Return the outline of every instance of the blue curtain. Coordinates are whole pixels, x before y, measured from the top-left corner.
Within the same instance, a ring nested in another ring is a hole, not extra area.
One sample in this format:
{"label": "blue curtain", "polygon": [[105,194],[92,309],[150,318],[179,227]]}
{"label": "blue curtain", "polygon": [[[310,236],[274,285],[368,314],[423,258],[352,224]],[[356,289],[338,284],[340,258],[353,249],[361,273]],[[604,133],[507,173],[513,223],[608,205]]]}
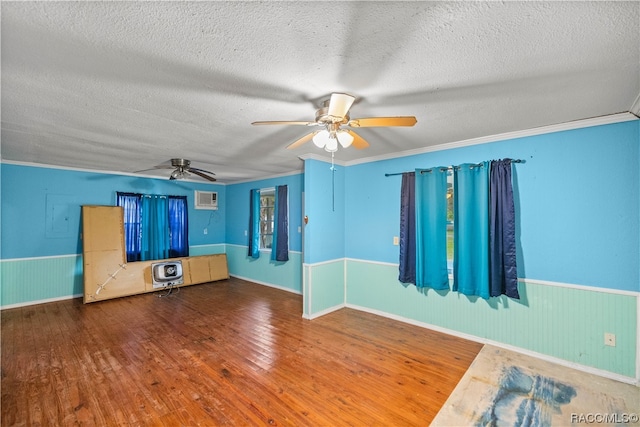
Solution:
{"label": "blue curtain", "polygon": [[288,187],[285,185],[275,187],[274,227],[273,234],[272,252],[271,259],[277,261],[288,261],[288,230],[289,226],[288,221]]}
{"label": "blue curtain", "polygon": [[416,284],[416,241],[415,218],[415,172],[406,172],[402,174],[400,214],[399,267],[399,282]]}
{"label": "blue curtain", "polygon": [[117,206],[123,206],[124,216],[125,249],[127,262],[140,261],[141,243],[140,212],[140,204],[141,194],[131,193],[117,192]]}
{"label": "blue curtain", "polygon": [[141,234],[145,237],[142,239],[141,252],[141,260],[147,260],[164,259],[169,257],[169,247],[170,243],[169,232],[168,209],[168,200],[166,196],[146,195],[141,198]]}
{"label": "blue curtain", "polygon": [[249,234],[248,256],[255,258],[259,258],[260,252],[260,191],[257,189],[252,189],[250,193],[249,229],[248,236]]}
{"label": "blue curtain", "polygon": [[489,247],[490,277],[490,293],[492,297],[504,294],[511,298],[519,299],[517,284],[516,248],[515,239],[515,212],[513,196],[511,159],[491,161],[490,181],[489,236],[490,243]]}
{"label": "blue curtain", "polygon": [[416,241],[416,287],[429,287],[440,290],[449,288],[449,282],[447,264],[446,221],[447,207],[446,203],[447,175],[448,167],[438,167],[426,170],[416,169],[415,173]]}
{"label": "blue curtain", "polygon": [[117,192],[117,205],[123,207],[124,212],[125,246],[127,262],[189,256],[188,233],[188,205],[186,196],[152,196],[135,193]]}
{"label": "blue curtain", "polygon": [[453,277],[453,290],[472,296],[479,296],[485,299],[489,299],[489,228],[488,212],[489,200],[489,161],[478,164],[464,164],[454,168],[454,254]]}
{"label": "blue curtain", "polygon": [[189,256],[188,232],[188,205],[186,196],[168,196],[168,205],[170,241],[169,257],[185,257]]}

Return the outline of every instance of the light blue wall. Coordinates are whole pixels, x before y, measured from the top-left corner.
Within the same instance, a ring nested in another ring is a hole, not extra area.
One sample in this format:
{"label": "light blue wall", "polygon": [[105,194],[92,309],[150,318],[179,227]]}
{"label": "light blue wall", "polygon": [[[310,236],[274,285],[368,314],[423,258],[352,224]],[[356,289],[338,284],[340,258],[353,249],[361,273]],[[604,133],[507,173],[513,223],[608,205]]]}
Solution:
{"label": "light blue wall", "polygon": [[271,251],[261,251],[260,257],[256,259],[247,256],[247,246],[226,245],[226,252],[230,274],[243,279],[296,293],[302,293],[302,253],[289,251],[289,260],[285,262],[274,261],[270,259]]}
{"label": "light blue wall", "polygon": [[289,249],[293,251],[302,251],[302,195],[305,176],[301,173],[278,177],[227,185],[226,201],[227,205],[226,214],[226,239],[228,244],[248,246],[248,237],[247,232],[249,224],[249,193],[251,189],[273,188],[279,185],[288,185],[289,207]]}
{"label": "light blue wall", "polygon": [[312,265],[305,264],[304,269],[305,291],[303,297],[303,316],[310,319],[345,306],[345,261],[341,259]]}
{"label": "light blue wall", "polygon": [[[201,184],[192,182],[98,173],[8,164],[2,164],[2,192],[1,233],[2,259],[82,254],[82,244],[80,238],[82,205],[115,205],[117,191],[187,196],[189,207],[189,245],[196,245],[225,243],[225,185]],[[215,211],[194,209],[194,190],[218,191],[219,209]],[[205,227],[209,231],[204,234]]]}
{"label": "light blue wall", "polygon": [[83,268],[81,255],[68,255],[66,256],[13,259],[0,261],[0,307],[6,307],[69,298],[75,295],[81,295],[83,291]]}
{"label": "light blue wall", "polygon": [[311,264],[345,257],[345,180],[347,168],[335,165],[332,170],[331,164],[323,161],[308,159],[305,163],[305,210],[304,215],[308,215],[308,223],[305,227],[305,238],[304,263]]}
{"label": "light blue wall", "polygon": [[[248,189],[285,185],[289,186],[290,239],[291,261],[284,263],[267,262],[260,268],[243,258],[230,260],[230,273],[260,282],[300,293],[302,288],[301,256],[302,242],[302,192],[304,181],[301,173],[236,185],[223,185],[89,172],[3,163],[0,168],[2,205],[1,220],[0,306],[10,306],[69,297],[82,293],[81,243],[81,205],[115,205],[116,191],[156,194],[184,195],[188,197],[189,215],[189,234],[190,254],[197,255],[227,252],[227,243],[234,245],[246,245],[245,232],[248,222]],[[219,210],[195,210],[194,205],[194,190],[218,191]],[[241,252],[235,247],[228,256],[234,256]]]}
{"label": "light blue wall", "polygon": [[[348,306],[490,342],[502,343],[637,380],[638,302],[640,287],[640,177],[639,173],[640,121],[636,120],[434,152],[348,167],[345,182],[346,217],[345,222],[346,290]],[[475,162],[506,157],[526,160],[514,166],[517,230],[518,272],[521,301],[502,297],[483,300],[448,291],[419,290],[398,282],[398,246],[393,246],[393,236],[399,235],[400,176],[385,177],[385,173],[397,173],[419,168]],[[617,347],[604,346],[604,332],[616,334]],[[314,279],[313,287],[323,285]]]}
{"label": "light blue wall", "polygon": [[305,227],[304,275],[303,314],[306,318],[312,318],[327,311],[344,306],[345,302],[344,260],[345,254],[345,219],[346,215],[345,192],[345,180],[347,167],[335,166],[323,161],[308,159],[305,162],[305,213],[308,217],[308,223]]}
{"label": "light blue wall", "polygon": [[[223,185],[128,176],[9,164],[4,163],[1,168],[1,218],[0,307],[69,297],[82,293],[81,242],[81,205],[115,205],[116,191],[187,196],[189,208],[189,244],[201,253],[218,253],[225,242],[225,189]],[[194,190],[218,191],[219,207],[217,211],[194,209]]]}
{"label": "light blue wall", "polygon": [[400,176],[385,177],[384,174],[408,171],[421,167],[457,164],[509,157],[523,159],[526,163],[514,165],[514,175],[517,221],[518,276],[527,278],[640,292],[639,235],[639,121],[592,127],[435,152],[347,167],[345,196],[346,204],[345,237],[346,257],[366,260],[398,263],[398,246],[393,246],[393,236],[399,236]]}
{"label": "light blue wall", "polygon": [[[302,197],[304,185],[304,178],[302,173],[236,184],[227,185],[227,211],[226,226],[227,246],[226,250],[230,274],[235,276],[298,293],[302,293]],[[289,201],[289,262],[278,262],[270,260],[271,250],[261,251],[258,260],[248,257],[249,195],[251,189],[271,188],[280,185],[287,185]]]}

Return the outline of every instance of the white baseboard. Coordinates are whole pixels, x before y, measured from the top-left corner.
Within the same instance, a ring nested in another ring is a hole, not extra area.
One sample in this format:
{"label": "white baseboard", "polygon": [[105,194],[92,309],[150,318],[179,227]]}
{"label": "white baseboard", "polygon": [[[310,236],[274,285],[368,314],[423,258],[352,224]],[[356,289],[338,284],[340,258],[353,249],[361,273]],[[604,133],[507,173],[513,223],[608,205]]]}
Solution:
{"label": "white baseboard", "polygon": [[258,281],[254,279],[241,276],[233,274],[228,274],[232,277],[233,277],[250,282],[270,287],[289,292],[300,295],[302,295],[302,292],[300,291],[266,282]]}
{"label": "white baseboard", "polygon": [[328,308],[319,312],[309,315],[303,314],[303,318],[305,319],[312,320],[339,310],[346,307],[346,305],[344,304],[338,304],[338,305],[331,307]]}
{"label": "white baseboard", "polygon": [[60,297],[38,300],[25,302],[2,306],[1,305],[0,309],[1,310],[16,308],[47,303],[65,300],[73,299],[83,297],[83,294],[75,294],[73,295]]}

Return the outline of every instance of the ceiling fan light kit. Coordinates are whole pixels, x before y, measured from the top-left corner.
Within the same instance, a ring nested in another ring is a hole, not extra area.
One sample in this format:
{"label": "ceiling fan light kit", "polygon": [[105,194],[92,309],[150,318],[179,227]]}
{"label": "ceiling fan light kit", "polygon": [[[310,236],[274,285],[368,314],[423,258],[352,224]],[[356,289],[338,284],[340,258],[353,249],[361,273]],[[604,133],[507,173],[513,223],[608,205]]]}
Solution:
{"label": "ceiling fan light kit", "polygon": [[312,139],[313,143],[319,148],[323,148],[328,152],[335,152],[338,148],[338,142],[343,148],[347,148],[354,142],[354,136],[344,130],[340,130],[335,124],[327,125],[327,129],[315,133]]}
{"label": "ceiling fan light kit", "polygon": [[324,130],[313,132],[302,137],[287,146],[288,149],[294,149],[311,140],[319,148],[334,154],[340,146],[347,148],[353,145],[357,150],[368,147],[369,143],[353,131],[341,129],[342,125],[355,128],[370,127],[413,126],[418,122],[414,116],[387,117],[378,117],[351,119],[348,113],[355,100],[354,96],[343,93],[333,93],[328,100],[324,101],[321,107],[316,111],[315,122],[291,121],[261,121],[253,122],[252,125],[289,125],[322,126]]}

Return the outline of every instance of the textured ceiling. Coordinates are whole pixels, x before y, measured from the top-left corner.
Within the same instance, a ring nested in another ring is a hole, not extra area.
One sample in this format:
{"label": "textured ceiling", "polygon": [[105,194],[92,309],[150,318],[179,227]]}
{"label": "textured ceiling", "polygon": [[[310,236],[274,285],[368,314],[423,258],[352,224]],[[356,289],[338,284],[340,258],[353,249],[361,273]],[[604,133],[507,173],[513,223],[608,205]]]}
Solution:
{"label": "textured ceiling", "polygon": [[214,171],[221,182],[233,182],[301,170],[301,154],[329,155],[311,144],[289,151],[284,147],[311,130],[300,126],[250,126],[256,120],[313,120],[319,102],[333,92],[346,92],[358,97],[350,112],[352,117],[416,115],[418,122],[413,128],[371,128],[357,131],[372,145],[365,150],[338,150],[336,160],[347,162],[475,138],[623,112],[637,111],[640,88],[640,2],[93,2],[1,2],[1,150],[2,160],[127,173],[163,164],[173,157],[191,158],[195,167]]}

